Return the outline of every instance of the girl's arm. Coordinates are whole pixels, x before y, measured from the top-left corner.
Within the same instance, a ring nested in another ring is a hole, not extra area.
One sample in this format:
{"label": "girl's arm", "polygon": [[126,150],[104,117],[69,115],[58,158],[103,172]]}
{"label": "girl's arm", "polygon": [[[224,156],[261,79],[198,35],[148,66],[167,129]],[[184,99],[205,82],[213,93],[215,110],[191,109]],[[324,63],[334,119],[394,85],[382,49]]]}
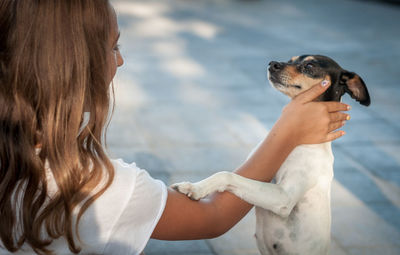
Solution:
{"label": "girl's arm", "polygon": [[[349,110],[349,106],[338,102],[313,102],[311,101],[324,92],[329,86],[314,86],[313,88],[298,96],[285,107],[280,118],[274,126],[266,138],[251,157],[234,172],[245,177],[262,181],[270,181],[288,155],[298,144],[315,144],[334,140],[343,135],[343,131],[333,131],[343,126],[348,115],[340,112]],[[253,206],[228,192],[216,193],[210,198],[194,201],[169,188],[167,202],[164,212],[153,233],[151,238],[166,240],[181,240],[214,238],[226,232],[245,216]]]}

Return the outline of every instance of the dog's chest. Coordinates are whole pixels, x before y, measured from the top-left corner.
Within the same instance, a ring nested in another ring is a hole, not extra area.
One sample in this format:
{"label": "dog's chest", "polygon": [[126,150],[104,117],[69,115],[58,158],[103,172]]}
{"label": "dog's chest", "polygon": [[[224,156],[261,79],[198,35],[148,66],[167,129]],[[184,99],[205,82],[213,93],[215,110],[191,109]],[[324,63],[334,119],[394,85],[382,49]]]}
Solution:
{"label": "dog's chest", "polygon": [[298,254],[319,255],[328,254],[329,249],[330,237],[331,221],[329,192],[322,192],[318,188],[314,188],[307,193],[293,209],[289,216],[286,218],[281,217],[269,211],[256,206],[256,237],[259,248],[263,255],[270,255],[275,254],[279,255],[288,254]]}
{"label": "dog's chest", "polygon": [[[281,217],[267,210],[256,207],[256,214],[257,222],[256,233],[258,245],[263,254],[326,254],[330,239],[330,224],[331,220],[330,209],[330,193],[331,183],[333,176],[333,157],[330,142],[326,144],[299,146],[290,154],[278,172],[275,178],[276,184],[294,186],[308,180],[310,187],[298,201],[287,218]],[[288,177],[293,179],[288,181]]]}
{"label": "dog's chest", "polygon": [[295,176],[295,179],[299,174],[306,178],[315,179],[319,179],[324,177],[331,178],[333,177],[333,162],[334,160],[331,147],[331,143],[329,141],[328,143],[308,145],[302,145],[295,148],[289,155],[280,168],[275,177],[276,183],[280,183],[284,178],[290,178],[291,176]]}

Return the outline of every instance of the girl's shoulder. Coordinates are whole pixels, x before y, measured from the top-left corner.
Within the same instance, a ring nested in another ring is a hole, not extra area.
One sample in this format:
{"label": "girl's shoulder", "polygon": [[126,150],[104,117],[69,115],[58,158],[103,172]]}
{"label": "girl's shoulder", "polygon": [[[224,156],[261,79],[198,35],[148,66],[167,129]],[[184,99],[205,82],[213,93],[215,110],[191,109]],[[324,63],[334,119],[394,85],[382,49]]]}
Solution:
{"label": "girl's shoulder", "polygon": [[137,166],[135,162],[129,163],[126,162],[122,159],[111,159],[111,163],[113,164],[115,174],[113,184],[110,186],[119,186],[123,183],[130,184],[132,185],[129,185],[131,188],[142,185],[162,185],[164,184],[160,181],[152,178],[147,171]]}
{"label": "girl's shoulder", "polygon": [[120,252],[116,254],[135,254],[134,250],[138,251],[143,250],[164,209],[167,197],[167,189],[164,183],[151,177],[148,172],[140,168],[134,163],[127,163],[121,159],[111,159],[115,172],[113,181],[109,188],[103,193],[85,213],[80,224],[79,232],[82,238],[88,246],[84,247],[84,252],[99,252],[102,254],[112,254],[116,251]]}
{"label": "girl's shoulder", "polygon": [[114,173],[115,177],[114,178],[114,182],[117,181],[122,181],[127,182],[125,181],[135,182],[137,177],[141,171],[145,171],[141,169],[134,162],[130,163],[125,162],[123,159],[112,159],[110,160],[114,168]]}
{"label": "girl's shoulder", "polygon": [[117,159],[110,159],[112,163],[114,166],[115,167],[127,169],[140,170],[140,168],[138,168],[135,162],[129,163],[125,162],[123,159],[119,158]]}

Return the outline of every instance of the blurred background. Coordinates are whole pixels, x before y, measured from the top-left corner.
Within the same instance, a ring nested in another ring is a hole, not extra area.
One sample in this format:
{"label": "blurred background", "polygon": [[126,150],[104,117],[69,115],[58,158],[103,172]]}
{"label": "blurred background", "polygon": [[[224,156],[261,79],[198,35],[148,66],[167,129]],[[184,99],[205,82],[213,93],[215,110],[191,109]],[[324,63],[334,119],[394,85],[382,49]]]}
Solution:
{"label": "blurred background", "polygon": [[[115,80],[116,108],[108,133],[108,143],[111,156],[130,162],[135,161],[139,167],[146,169],[155,178],[163,180],[167,185],[181,181],[198,181],[216,172],[224,170],[231,171],[238,167],[257,143],[264,138],[279,116],[284,105],[288,103],[288,98],[271,87],[266,80],[267,65],[271,60],[286,61],[293,56],[305,54],[320,54],[330,56],[346,69],[358,73],[364,80],[369,90],[372,102],[370,107],[361,106],[347,95],[342,100],[352,106],[351,119],[344,128],[348,135],[333,143],[335,159],[335,177],[332,188],[332,255],[400,254],[400,83],[397,79],[400,73],[400,2],[341,0],[334,1],[318,0],[167,0],[163,1],[147,0],[112,0],[118,15],[121,34],[120,45],[126,63],[119,71]],[[254,212],[250,212],[241,222],[226,234],[216,239],[178,242],[150,241],[145,251],[147,255],[175,254],[228,255],[234,254],[249,255],[258,254],[254,237],[255,221]]]}

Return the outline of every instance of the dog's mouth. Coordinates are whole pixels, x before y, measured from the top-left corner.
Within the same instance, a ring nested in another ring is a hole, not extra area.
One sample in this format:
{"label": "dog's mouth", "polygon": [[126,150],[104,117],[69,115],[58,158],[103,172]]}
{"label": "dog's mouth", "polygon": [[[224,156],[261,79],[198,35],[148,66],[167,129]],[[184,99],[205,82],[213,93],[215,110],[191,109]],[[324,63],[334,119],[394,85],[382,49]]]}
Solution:
{"label": "dog's mouth", "polygon": [[268,72],[268,78],[270,82],[275,84],[275,83],[280,85],[282,86],[284,85],[280,83],[279,79],[277,79],[273,74],[272,76],[270,72]]}
{"label": "dog's mouth", "polygon": [[268,80],[270,81],[271,85],[273,85],[275,87],[286,87],[288,86],[284,84],[280,81],[281,80],[274,75],[276,74],[272,74],[270,73],[272,72],[268,71]]}
{"label": "dog's mouth", "polygon": [[273,87],[278,88],[276,89],[284,88],[288,88],[292,87],[298,89],[302,89],[302,86],[297,84],[288,84],[280,79],[281,78],[276,77],[276,75],[275,74],[271,74],[271,72],[268,72],[268,79]]}

